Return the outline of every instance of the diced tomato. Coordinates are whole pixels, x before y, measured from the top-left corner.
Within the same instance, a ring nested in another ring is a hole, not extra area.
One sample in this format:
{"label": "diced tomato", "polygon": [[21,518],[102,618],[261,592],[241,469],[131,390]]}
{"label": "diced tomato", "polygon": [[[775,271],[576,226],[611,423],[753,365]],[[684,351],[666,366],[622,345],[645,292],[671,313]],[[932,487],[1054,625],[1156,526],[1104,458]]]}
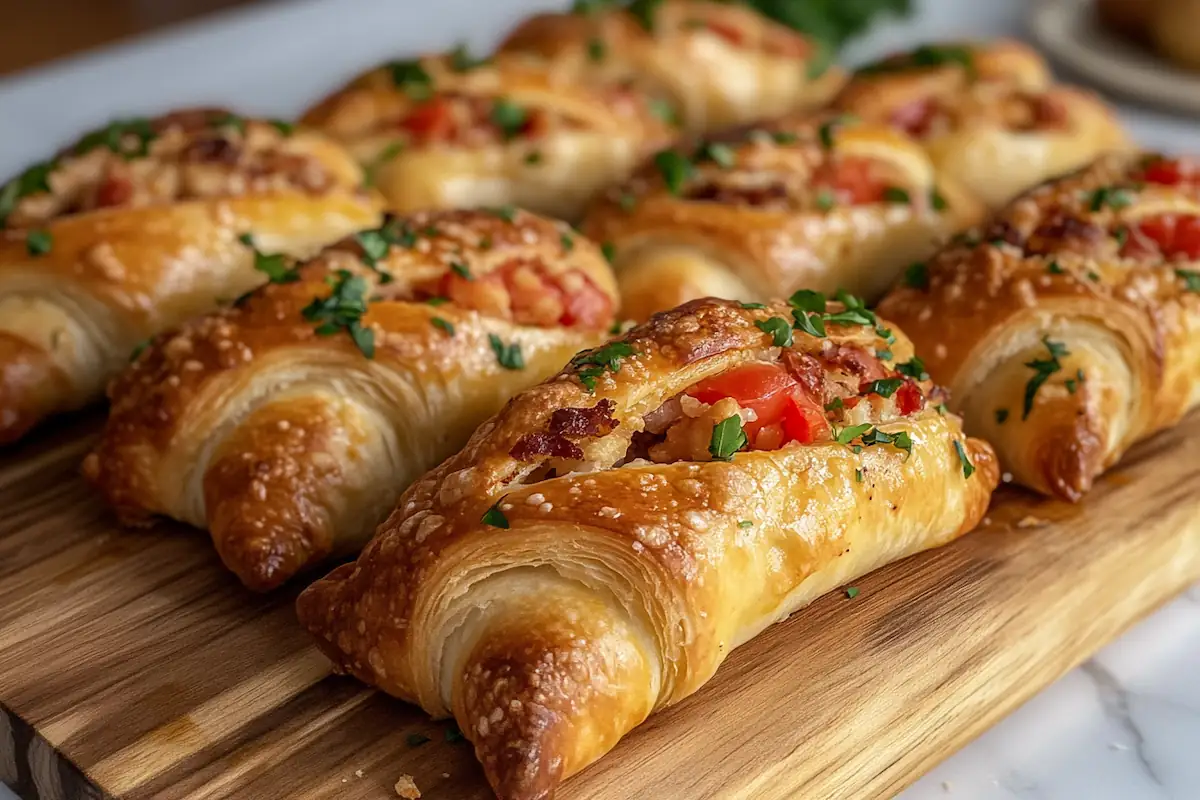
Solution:
{"label": "diced tomato", "polygon": [[924,404],[924,397],[918,385],[911,379],[905,381],[897,391],[895,395],[896,399],[897,411],[902,415],[906,416],[920,410]]}
{"label": "diced tomato", "polygon": [[565,296],[566,309],[559,323],[565,326],[589,329],[597,329],[605,327],[612,315],[612,302],[587,276],[580,274],[585,286]]}
{"label": "diced tomato", "polygon": [[417,139],[423,142],[443,141],[454,139],[456,132],[453,105],[447,98],[435,97],[419,105],[400,123],[400,127],[407,129]]}
{"label": "diced tomato", "polygon": [[108,176],[98,187],[95,203],[97,207],[109,207],[122,205],[132,198],[134,191],[133,184],[129,179],[117,176]]}
{"label": "diced tomato", "polygon": [[937,107],[935,101],[931,98],[923,98],[900,106],[891,114],[890,124],[917,138],[921,138],[928,134]]}
{"label": "diced tomato", "polygon": [[825,188],[832,189],[839,203],[845,205],[859,205],[879,202],[883,200],[888,184],[877,175],[876,162],[871,159],[859,157],[849,157],[831,161],[818,170],[814,177],[814,183],[818,190]]}
{"label": "diced tomato", "polygon": [[1166,258],[1181,256],[1190,259],[1200,259],[1200,216],[1192,215],[1180,217],[1174,214],[1162,214],[1138,221],[1122,251],[1128,257],[1141,258],[1159,254]]}
{"label": "diced tomato", "polygon": [[1142,172],[1142,179],[1149,183],[1172,186],[1200,179],[1200,165],[1188,159],[1157,159],[1145,166]]}
{"label": "diced tomato", "polygon": [[538,265],[516,261],[478,277],[466,277],[452,271],[445,274],[433,290],[427,294],[447,297],[460,306],[502,318],[510,318],[519,323],[544,327],[555,325],[595,330],[605,327],[611,317],[612,301],[584,274],[576,269],[552,276]]}
{"label": "diced tomato", "polygon": [[788,403],[784,410],[783,425],[787,440],[807,444],[828,438],[831,431],[830,425],[825,417],[823,408],[800,390],[788,394]]}
{"label": "diced tomato", "polygon": [[745,423],[743,428],[751,441],[760,428],[780,421],[788,401],[788,393],[799,385],[781,366],[754,361],[700,382],[687,392],[690,396],[703,403],[711,405],[725,398],[733,398],[740,407],[753,410],[758,418],[754,421]]}

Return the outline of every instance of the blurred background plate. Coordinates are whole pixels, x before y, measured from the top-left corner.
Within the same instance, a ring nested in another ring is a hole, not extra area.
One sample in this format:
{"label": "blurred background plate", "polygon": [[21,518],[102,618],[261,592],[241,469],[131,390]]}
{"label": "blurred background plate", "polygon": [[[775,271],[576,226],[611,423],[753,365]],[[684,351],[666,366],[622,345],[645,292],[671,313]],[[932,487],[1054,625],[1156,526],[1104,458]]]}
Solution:
{"label": "blurred background plate", "polygon": [[1093,0],[1042,0],[1031,5],[1030,24],[1032,33],[1047,54],[1099,86],[1133,99],[1200,117],[1200,72],[1189,72],[1173,66],[1162,57],[1134,42],[1119,38],[1103,28],[1096,17]]}

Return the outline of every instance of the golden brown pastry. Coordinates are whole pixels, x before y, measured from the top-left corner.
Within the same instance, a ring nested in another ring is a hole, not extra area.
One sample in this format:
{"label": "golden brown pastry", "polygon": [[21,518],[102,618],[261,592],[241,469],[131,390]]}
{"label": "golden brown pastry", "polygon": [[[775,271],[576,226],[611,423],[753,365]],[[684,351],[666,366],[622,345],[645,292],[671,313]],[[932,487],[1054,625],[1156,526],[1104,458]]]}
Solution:
{"label": "golden brown pastry", "polygon": [[627,184],[612,188],[589,209],[582,230],[608,247],[618,276],[625,314],[637,320],[696,297],[715,296],[752,301],[784,296],[801,287],[830,292],[839,287],[874,300],[908,264],[931,254],[949,235],[980,221],[984,207],[946,176],[938,176],[924,151],[910,139],[884,126],[859,124],[833,115],[781,121],[657,154]]}
{"label": "golden brown pastry", "polygon": [[479,62],[460,49],[449,55],[386,64],[359,77],[308,112],[302,120],[344,142],[367,170],[394,210],[514,204],[562,218],[575,218],[583,202],[601,187],[624,177],[641,156],[673,139],[675,127],[655,114],[648,99],[625,84],[612,82],[586,82],[541,59],[519,55],[500,56]]}
{"label": "golden brown pastry", "polygon": [[253,589],[269,589],[328,555],[355,553],[412,480],[463,445],[474,427],[514,393],[548,376],[575,352],[603,340],[613,318],[615,290],[611,273],[596,247],[561,224],[510,209],[417,214],[359,234],[295,269],[269,257],[273,282],[228,308],[159,337],[111,387],[112,416],[84,471],[126,523],[142,523],[159,513],[209,530],[223,562]]}
{"label": "golden brown pastry", "polygon": [[317,134],[293,129],[285,123],[245,119],[223,111],[195,110],[149,119],[120,120],[86,136],[50,161],[36,164],[0,188],[0,444],[12,442],[49,414],[79,408],[101,396],[106,381],[126,364],[133,346],[159,331],[235,297],[265,280],[239,236],[250,233],[262,248],[294,255],[307,255],[357,229],[377,223],[380,212],[377,197],[360,189],[361,171],[340,147]]}
{"label": "golden brown pastry", "polygon": [[906,276],[905,282],[883,301],[880,311],[909,332],[935,380],[949,387],[953,406],[963,414],[967,430],[992,442],[1016,480],[1038,491],[1074,501],[1135,442],[1178,421],[1200,398],[1200,160],[1114,153],[1082,171],[1033,190],[1007,207],[976,238],[966,237]]}
{"label": "golden brown pastry", "polygon": [[710,131],[825,105],[845,81],[844,71],[828,64],[828,54],[819,42],[738,4],[697,0],[669,0],[635,3],[629,8],[601,1],[576,3],[573,12],[538,14],[517,27],[501,45],[501,51],[534,53],[553,60],[563,70],[633,80],[645,91],[668,101],[680,111],[686,127],[693,132]]}
{"label": "golden brown pastry", "polygon": [[979,522],[999,477],[989,445],[963,436],[958,418],[941,413],[936,394],[903,333],[888,330],[853,297],[843,306],[810,291],[792,298],[754,309],[707,298],[656,316],[624,338],[577,356],[560,376],[521,394],[478,430],[464,449],[413,486],[358,560],[337,569],[300,595],[298,616],[338,668],[440,717],[452,715],[472,744],[497,795],[506,800],[552,797],[561,782],[599,758],[653,712],[703,687],[731,650],[826,592],[887,563],[953,540]]}
{"label": "golden brown pastry", "polygon": [[1110,109],[1092,93],[1078,88],[1054,85],[1045,61],[1025,45],[1003,40],[987,44],[929,44],[860,69],[833,103],[836,108],[873,122],[894,125],[921,141],[940,170],[955,176],[993,208],[1033,185],[1086,164],[1106,151],[1129,148],[1128,142]]}

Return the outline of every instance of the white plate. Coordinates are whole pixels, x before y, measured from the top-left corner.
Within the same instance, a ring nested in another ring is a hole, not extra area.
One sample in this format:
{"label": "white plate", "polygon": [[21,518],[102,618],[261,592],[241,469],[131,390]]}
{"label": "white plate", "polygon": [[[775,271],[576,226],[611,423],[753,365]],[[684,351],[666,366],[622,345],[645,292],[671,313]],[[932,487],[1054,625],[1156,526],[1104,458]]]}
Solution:
{"label": "white plate", "polygon": [[1030,20],[1032,32],[1046,52],[1064,65],[1110,90],[1131,98],[1200,117],[1200,72],[1189,72],[1173,66],[1163,58],[1144,48],[1115,36],[1100,25],[1093,11],[1094,0],[1043,0],[1033,5]]}

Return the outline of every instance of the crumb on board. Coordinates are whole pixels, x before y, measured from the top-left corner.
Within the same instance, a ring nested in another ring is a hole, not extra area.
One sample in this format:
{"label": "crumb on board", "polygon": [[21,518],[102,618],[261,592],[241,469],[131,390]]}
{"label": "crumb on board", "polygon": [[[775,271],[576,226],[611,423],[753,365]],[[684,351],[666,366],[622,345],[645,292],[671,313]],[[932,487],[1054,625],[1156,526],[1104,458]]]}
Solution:
{"label": "crumb on board", "polygon": [[946,793],[950,793],[952,789],[952,785],[950,781],[942,781],[941,787]]}
{"label": "crumb on board", "polygon": [[1016,528],[1025,529],[1037,527],[1047,524],[1048,521],[1032,515],[1027,515],[1016,522]]}
{"label": "crumb on board", "polygon": [[419,800],[421,794],[412,777],[407,774],[402,774],[397,781],[394,788],[398,796],[407,800]]}
{"label": "crumb on board", "polygon": [[354,774],[356,778],[363,778],[364,776],[364,771],[361,769],[357,769]]}
{"label": "crumb on board", "polygon": [[441,775],[442,778],[449,778],[450,776],[451,775],[447,772],[443,772]]}

